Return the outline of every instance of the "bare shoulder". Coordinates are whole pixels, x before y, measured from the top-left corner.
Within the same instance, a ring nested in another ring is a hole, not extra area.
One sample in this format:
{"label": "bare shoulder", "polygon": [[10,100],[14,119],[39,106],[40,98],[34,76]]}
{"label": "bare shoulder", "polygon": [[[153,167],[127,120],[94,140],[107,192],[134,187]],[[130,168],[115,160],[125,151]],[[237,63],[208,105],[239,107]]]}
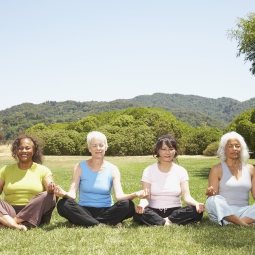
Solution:
{"label": "bare shoulder", "polygon": [[81,168],[80,163],[78,163],[74,166],[73,173],[73,174],[77,174],[76,175],[78,174],[79,176],[81,173]]}
{"label": "bare shoulder", "polygon": [[219,164],[217,164],[213,166],[212,167],[210,171],[210,174],[221,176],[222,174],[222,166],[220,162]]}
{"label": "bare shoulder", "polygon": [[222,167],[221,163],[215,165],[210,169],[214,171],[219,171],[220,170],[221,172],[222,168]]}
{"label": "bare shoulder", "polygon": [[251,164],[246,164],[246,166],[249,171],[251,175],[251,176],[255,176],[255,167]]}

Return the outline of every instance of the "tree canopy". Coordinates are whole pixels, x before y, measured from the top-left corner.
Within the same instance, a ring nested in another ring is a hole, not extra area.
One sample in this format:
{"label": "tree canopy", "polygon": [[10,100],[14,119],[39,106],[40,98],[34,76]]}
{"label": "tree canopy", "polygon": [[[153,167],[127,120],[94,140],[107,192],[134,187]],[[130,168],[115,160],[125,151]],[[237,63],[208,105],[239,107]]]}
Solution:
{"label": "tree canopy", "polygon": [[242,113],[232,121],[230,125],[226,128],[225,132],[234,131],[238,132],[239,134],[243,136],[247,144],[249,149],[252,153],[251,152],[251,157],[254,158],[255,156],[255,110],[255,106],[254,108]]}
{"label": "tree canopy", "polygon": [[222,131],[217,128],[209,127],[205,124],[201,127],[195,128],[186,123],[178,121],[172,114],[162,109],[156,108],[148,108],[140,107],[136,108],[130,108],[120,111],[110,111],[106,113],[96,114],[85,117],[80,120],[67,124],[51,124],[47,126],[43,123],[38,123],[25,131],[40,140],[45,155],[90,155],[86,145],[86,139],[87,133],[93,130],[101,131],[106,135],[109,145],[106,154],[115,156],[134,155],[151,155],[153,151],[153,147],[157,139],[164,134],[170,133],[178,140],[179,154],[202,154],[204,149],[211,143],[219,140],[220,136],[222,135]]}
{"label": "tree canopy", "polygon": [[237,56],[239,57],[242,53],[244,56],[245,62],[250,61],[252,66],[250,70],[254,76],[255,74],[255,13],[249,13],[246,19],[244,18],[238,18],[236,26],[237,26],[237,29],[232,29],[228,31],[228,35],[230,39],[236,39],[238,44],[238,51]]}

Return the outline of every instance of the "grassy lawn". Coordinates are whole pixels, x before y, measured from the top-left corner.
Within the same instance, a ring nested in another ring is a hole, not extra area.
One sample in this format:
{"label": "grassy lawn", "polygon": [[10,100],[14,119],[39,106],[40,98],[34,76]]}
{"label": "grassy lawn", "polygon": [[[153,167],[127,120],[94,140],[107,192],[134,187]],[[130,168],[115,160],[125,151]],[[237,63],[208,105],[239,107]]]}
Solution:
{"label": "grassy lawn", "polygon": [[[59,216],[56,210],[54,211],[51,223],[35,229],[30,230],[26,233],[5,228],[0,229],[0,255],[33,254],[59,254],[63,255],[70,254],[74,255],[83,254],[96,254],[100,255],[109,254],[133,254],[137,255],[148,254],[218,254],[222,255],[227,254],[255,254],[254,227],[239,227],[234,225],[222,227],[217,226],[209,221],[207,213],[205,213],[201,223],[189,226],[149,227],[143,226],[139,226],[130,219],[126,220],[122,228],[104,227],[84,228],[82,227],[70,228],[70,224],[64,219]],[[209,171],[212,165],[220,161],[216,158],[180,157],[178,163],[187,169],[190,177],[190,187],[192,196],[197,200],[205,203],[205,190],[207,186],[207,179]],[[140,180],[145,167],[155,162],[154,157],[106,157],[106,159],[119,167],[121,173],[123,189],[127,193],[142,189]],[[54,174],[56,183],[61,185],[65,189],[69,189],[72,170],[75,164],[87,158],[85,157],[57,157],[49,156],[45,158],[45,165],[49,167]],[[10,156],[0,156],[0,168],[6,164],[10,164],[14,162]],[[255,160],[249,160],[249,163],[255,164]],[[133,201],[138,204],[138,198]],[[250,203],[254,203],[251,198]]]}

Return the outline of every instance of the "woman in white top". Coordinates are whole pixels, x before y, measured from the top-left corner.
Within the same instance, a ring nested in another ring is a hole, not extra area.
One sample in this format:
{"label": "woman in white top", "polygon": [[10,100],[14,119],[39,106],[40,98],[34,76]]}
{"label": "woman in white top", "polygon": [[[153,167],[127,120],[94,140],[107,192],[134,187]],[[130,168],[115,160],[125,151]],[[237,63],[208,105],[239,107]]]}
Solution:
{"label": "woman in white top", "polygon": [[[142,178],[142,185],[143,189],[149,189],[149,197],[145,199],[141,199],[134,216],[134,221],[140,224],[151,225],[170,225],[174,223],[176,224],[183,225],[200,221],[203,215],[204,208],[204,204],[198,202],[190,195],[189,186],[189,179],[187,171],[182,167],[173,162],[176,158],[178,154],[177,144],[175,139],[170,135],[165,135],[160,137],[154,147],[154,154],[158,158],[158,162],[151,165],[144,170]],[[180,197],[181,194],[183,200],[188,206],[182,208]]]}
{"label": "woman in white top", "polygon": [[249,157],[248,149],[243,137],[236,132],[232,131],[223,135],[218,149],[218,153],[221,163],[214,165],[211,170],[209,176],[209,188],[205,191],[208,198],[206,202],[206,210],[208,213],[211,221],[215,222],[222,226],[231,223],[244,226],[247,226],[255,222],[255,204],[249,207],[249,193],[250,191],[254,200],[255,198],[255,168],[253,165],[244,163]]}

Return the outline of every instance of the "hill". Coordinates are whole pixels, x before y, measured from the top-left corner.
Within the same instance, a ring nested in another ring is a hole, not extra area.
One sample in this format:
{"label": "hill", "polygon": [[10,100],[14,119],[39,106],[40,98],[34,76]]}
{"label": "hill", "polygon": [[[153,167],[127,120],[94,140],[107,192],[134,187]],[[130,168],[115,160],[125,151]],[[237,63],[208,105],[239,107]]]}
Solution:
{"label": "hill", "polygon": [[47,125],[53,123],[63,123],[75,121],[89,115],[115,110],[122,110],[131,107],[154,107],[161,108],[170,112],[180,121],[186,122],[194,127],[199,126],[203,123],[212,127],[217,127],[221,129],[225,128],[234,118],[243,112],[252,108],[255,106],[255,97],[243,102],[233,99],[224,97],[216,99],[207,98],[193,95],[170,94],[160,93],[156,93],[152,95],[141,95],[131,99],[120,99],[108,102],[88,101],[90,102],[78,102],[69,100],[64,102],[49,101],[39,104],[25,103],[0,111],[0,135],[5,137],[5,139],[11,139],[16,136],[18,132],[22,131],[33,125],[40,123],[44,123]]}

